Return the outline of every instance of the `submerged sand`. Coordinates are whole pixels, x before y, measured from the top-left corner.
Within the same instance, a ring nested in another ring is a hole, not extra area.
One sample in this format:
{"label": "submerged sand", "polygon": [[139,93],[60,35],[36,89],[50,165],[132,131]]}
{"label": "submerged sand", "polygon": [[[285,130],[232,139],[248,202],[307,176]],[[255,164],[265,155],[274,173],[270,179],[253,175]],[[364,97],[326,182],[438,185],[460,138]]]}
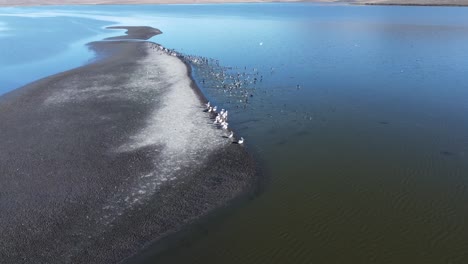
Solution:
{"label": "submerged sand", "polygon": [[[208,114],[203,111],[203,99],[199,96],[189,75],[189,70],[181,60],[158,49],[156,44],[143,41],[114,40],[89,44],[103,58],[94,63],[40,80],[0,97],[0,195],[0,234],[0,259],[2,263],[116,263],[135,254],[150,243],[158,242],[239,196],[254,189],[258,174],[254,162],[243,147],[224,137],[227,132],[214,127]],[[130,28],[129,34],[157,34],[156,29]]]}

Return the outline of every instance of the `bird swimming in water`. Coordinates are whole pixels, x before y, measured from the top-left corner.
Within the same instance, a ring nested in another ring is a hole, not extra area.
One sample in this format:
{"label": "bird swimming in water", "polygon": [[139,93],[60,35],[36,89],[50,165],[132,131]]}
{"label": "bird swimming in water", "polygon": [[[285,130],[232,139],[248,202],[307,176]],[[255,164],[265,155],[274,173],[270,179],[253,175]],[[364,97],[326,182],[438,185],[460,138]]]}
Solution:
{"label": "bird swimming in water", "polygon": [[238,144],[243,144],[244,142],[244,140],[242,136],[238,141]]}

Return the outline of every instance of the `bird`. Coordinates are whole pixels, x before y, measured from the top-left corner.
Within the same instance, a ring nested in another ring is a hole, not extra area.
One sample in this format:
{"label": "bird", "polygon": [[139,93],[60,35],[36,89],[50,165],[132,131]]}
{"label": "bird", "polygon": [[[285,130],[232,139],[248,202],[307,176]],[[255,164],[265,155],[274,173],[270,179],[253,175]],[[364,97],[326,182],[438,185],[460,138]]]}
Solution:
{"label": "bird", "polygon": [[213,111],[213,107],[210,106],[208,109],[208,112],[212,112]]}
{"label": "bird", "polygon": [[228,127],[228,123],[227,122],[223,122],[222,124],[222,128],[226,130]]}
{"label": "bird", "polygon": [[205,104],[207,109],[210,108],[210,102],[209,101]]}
{"label": "bird", "polygon": [[214,124],[221,123],[221,118],[218,114],[218,116],[216,116],[214,123]]}
{"label": "bird", "polygon": [[242,136],[238,141],[238,144],[243,144],[244,142],[244,140]]}
{"label": "bird", "polygon": [[217,106],[214,106],[212,110],[214,112],[216,112],[217,108]]}
{"label": "bird", "polygon": [[228,136],[228,138],[233,138],[234,134],[234,133],[232,130]]}

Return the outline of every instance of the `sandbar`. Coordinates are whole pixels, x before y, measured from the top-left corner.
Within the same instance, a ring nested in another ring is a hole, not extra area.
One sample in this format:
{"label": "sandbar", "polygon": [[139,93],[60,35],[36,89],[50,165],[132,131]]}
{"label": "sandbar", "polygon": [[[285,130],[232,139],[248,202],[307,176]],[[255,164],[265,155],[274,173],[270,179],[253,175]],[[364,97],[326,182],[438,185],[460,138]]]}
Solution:
{"label": "sandbar", "polygon": [[[0,96],[0,220],[0,258],[2,263],[117,263],[136,254],[149,245],[169,237],[202,217],[223,207],[231,201],[254,190],[260,174],[255,162],[244,146],[235,144],[224,136],[228,132],[214,127],[208,113],[203,112],[204,99],[190,77],[190,69],[178,57],[169,55],[150,41],[113,40],[90,43],[89,47],[99,55],[99,59],[90,64],[45,78]],[[132,38],[157,34],[158,30],[146,27],[138,28],[127,28]]]}

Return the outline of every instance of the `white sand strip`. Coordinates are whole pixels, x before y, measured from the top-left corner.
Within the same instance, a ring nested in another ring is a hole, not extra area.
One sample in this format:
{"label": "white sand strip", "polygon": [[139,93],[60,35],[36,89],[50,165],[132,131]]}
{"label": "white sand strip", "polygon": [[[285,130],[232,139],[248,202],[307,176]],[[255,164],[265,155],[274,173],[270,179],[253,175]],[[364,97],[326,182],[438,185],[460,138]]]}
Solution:
{"label": "white sand strip", "polygon": [[146,122],[146,126],[136,134],[131,136],[128,142],[119,148],[117,152],[132,152],[142,148],[153,147],[159,151],[158,159],[154,161],[157,165],[157,170],[148,174],[141,175],[131,184],[132,188],[118,191],[113,198],[104,208],[105,213],[101,219],[108,225],[125,210],[130,208],[134,205],[143,203],[153,195],[163,183],[175,180],[182,175],[180,171],[193,171],[206,165],[208,157],[214,150],[229,146],[233,141],[224,137],[228,132],[215,126],[210,118],[210,114],[204,112],[204,106],[195,92],[191,87],[192,81],[189,76],[186,65],[178,58],[158,50],[149,48],[154,44],[148,43],[149,55],[138,63],[141,70],[133,74],[126,86],[129,90],[137,89],[142,90],[155,89],[163,95],[155,105],[155,109]]}

